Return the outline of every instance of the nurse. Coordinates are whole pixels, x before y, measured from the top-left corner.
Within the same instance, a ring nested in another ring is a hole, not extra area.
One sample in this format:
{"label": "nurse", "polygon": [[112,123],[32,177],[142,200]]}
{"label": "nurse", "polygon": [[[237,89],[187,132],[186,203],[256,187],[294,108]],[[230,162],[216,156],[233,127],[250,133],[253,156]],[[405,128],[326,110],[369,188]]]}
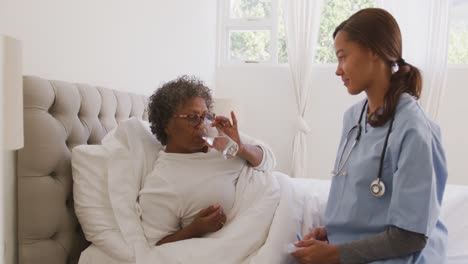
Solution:
{"label": "nurse", "polygon": [[314,229],[295,245],[300,248],[292,254],[299,263],[445,263],[447,230],[439,218],[439,214],[447,177],[446,162],[439,127],[428,118],[418,101],[422,91],[422,83],[420,71],[403,59],[401,34],[397,23],[393,17],[383,9],[369,8],[357,12],[338,26],[333,34],[338,66],[335,74],[340,76],[349,93],[355,95],[365,92],[366,98],[349,108],[344,115],[342,136],[334,168],[331,188],[325,215],[325,226]]}

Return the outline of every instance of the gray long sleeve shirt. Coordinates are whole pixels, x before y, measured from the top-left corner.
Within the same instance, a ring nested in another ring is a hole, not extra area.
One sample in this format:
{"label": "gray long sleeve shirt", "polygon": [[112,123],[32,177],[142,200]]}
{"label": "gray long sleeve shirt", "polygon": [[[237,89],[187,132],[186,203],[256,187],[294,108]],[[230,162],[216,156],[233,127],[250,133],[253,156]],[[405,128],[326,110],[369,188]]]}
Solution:
{"label": "gray long sleeve shirt", "polygon": [[358,240],[348,243],[338,245],[338,249],[340,256],[340,263],[345,264],[352,264],[367,263],[378,260],[402,257],[422,250],[426,246],[427,238],[425,235],[405,230],[391,225],[388,229],[383,232],[365,239]]}

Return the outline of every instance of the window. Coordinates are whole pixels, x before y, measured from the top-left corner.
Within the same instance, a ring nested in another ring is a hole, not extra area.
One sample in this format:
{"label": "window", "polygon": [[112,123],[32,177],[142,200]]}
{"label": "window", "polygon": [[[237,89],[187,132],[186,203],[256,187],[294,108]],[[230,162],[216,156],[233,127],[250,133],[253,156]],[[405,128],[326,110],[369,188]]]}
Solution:
{"label": "window", "polygon": [[343,21],[348,18],[353,14],[361,9],[371,7],[376,7],[375,0],[324,0],[322,14],[322,19],[318,38],[319,44],[316,51],[315,61],[318,63],[336,63],[337,61],[334,48],[334,42],[332,35],[336,27]]}
{"label": "window", "polygon": [[448,64],[468,64],[468,0],[452,0],[451,5],[449,37],[448,50]]}
{"label": "window", "polygon": [[278,48],[279,44],[278,37],[279,28],[278,21],[279,14],[278,10],[279,6],[279,0],[222,0],[220,7],[221,21],[222,29],[221,33],[222,37],[220,52],[220,56],[223,62],[238,63],[278,63]]}
{"label": "window", "polygon": [[[286,37],[282,6],[282,0],[221,0],[220,16],[222,23],[221,33],[222,37],[220,49],[220,57],[223,63],[265,63],[276,64],[287,63],[287,56]],[[376,0],[324,0],[317,50],[315,59],[316,63],[337,63],[334,52],[332,34],[338,24],[360,9],[376,6]],[[468,0],[451,0],[451,5],[448,54],[448,64],[468,64]]]}
{"label": "window", "polygon": [[[222,0],[220,6],[221,28],[221,36],[220,57],[223,63],[265,63],[276,64],[287,63],[287,58],[286,35],[283,15],[282,0]],[[351,15],[359,10],[363,8],[375,6],[375,0],[324,0],[322,15],[322,21],[320,27],[319,43],[316,54],[316,63],[332,63],[336,62],[333,45],[332,33],[336,26]]]}

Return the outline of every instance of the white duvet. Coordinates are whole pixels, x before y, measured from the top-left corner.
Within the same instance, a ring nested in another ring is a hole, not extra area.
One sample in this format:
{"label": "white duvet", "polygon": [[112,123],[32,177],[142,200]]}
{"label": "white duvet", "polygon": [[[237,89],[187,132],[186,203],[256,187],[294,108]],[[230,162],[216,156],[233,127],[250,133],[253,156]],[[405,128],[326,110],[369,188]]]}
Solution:
{"label": "white duvet", "polygon": [[[239,206],[235,216],[227,223],[223,229],[205,238],[193,239],[167,244],[152,248],[148,247],[146,243],[134,242],[138,264],[155,263],[250,263],[254,264],[289,263],[294,263],[293,259],[286,251],[287,244],[296,240],[296,232],[304,234],[312,227],[322,224],[320,214],[325,205],[328,182],[315,181],[315,185],[310,181],[300,181],[274,171],[272,175],[257,174],[257,178],[251,177],[246,181],[237,183],[244,185],[245,196],[239,191]],[[122,263],[104,253],[95,246],[91,246],[81,255],[80,264],[90,264]]]}
{"label": "white duvet", "polygon": [[314,226],[320,220],[307,217],[309,223],[303,222],[304,209],[312,206],[316,207],[315,201],[308,196],[306,191],[294,186],[291,180],[288,176],[278,173],[261,173],[249,168],[240,175],[236,192],[236,198],[233,209],[227,217],[228,221],[222,229],[205,237],[185,240],[156,247],[146,248],[141,245],[136,248],[137,263],[227,263],[289,263],[293,261],[286,249],[287,244],[294,241],[297,233],[305,233],[309,227]]}

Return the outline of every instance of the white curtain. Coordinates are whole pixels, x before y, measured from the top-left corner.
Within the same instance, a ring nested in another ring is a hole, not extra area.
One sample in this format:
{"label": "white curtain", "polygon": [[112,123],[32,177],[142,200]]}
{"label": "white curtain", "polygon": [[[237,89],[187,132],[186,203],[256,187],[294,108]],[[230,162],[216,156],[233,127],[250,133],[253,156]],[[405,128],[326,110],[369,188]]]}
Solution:
{"label": "white curtain", "polygon": [[421,98],[421,102],[424,108],[435,121],[438,117],[439,109],[446,85],[448,44],[449,22],[449,0],[379,0],[379,6],[390,12],[396,19],[402,32],[403,38],[403,58],[420,69],[423,76],[423,90]]}
{"label": "white curtain", "polygon": [[304,118],[312,90],[318,88],[313,86],[311,79],[312,66],[314,61],[315,51],[317,46],[323,0],[284,0],[284,6],[285,26],[286,30],[287,40],[288,57],[293,86],[293,91],[295,95],[297,108],[297,131],[293,141],[292,174],[293,177],[307,177],[307,136],[310,131],[310,129]]}

